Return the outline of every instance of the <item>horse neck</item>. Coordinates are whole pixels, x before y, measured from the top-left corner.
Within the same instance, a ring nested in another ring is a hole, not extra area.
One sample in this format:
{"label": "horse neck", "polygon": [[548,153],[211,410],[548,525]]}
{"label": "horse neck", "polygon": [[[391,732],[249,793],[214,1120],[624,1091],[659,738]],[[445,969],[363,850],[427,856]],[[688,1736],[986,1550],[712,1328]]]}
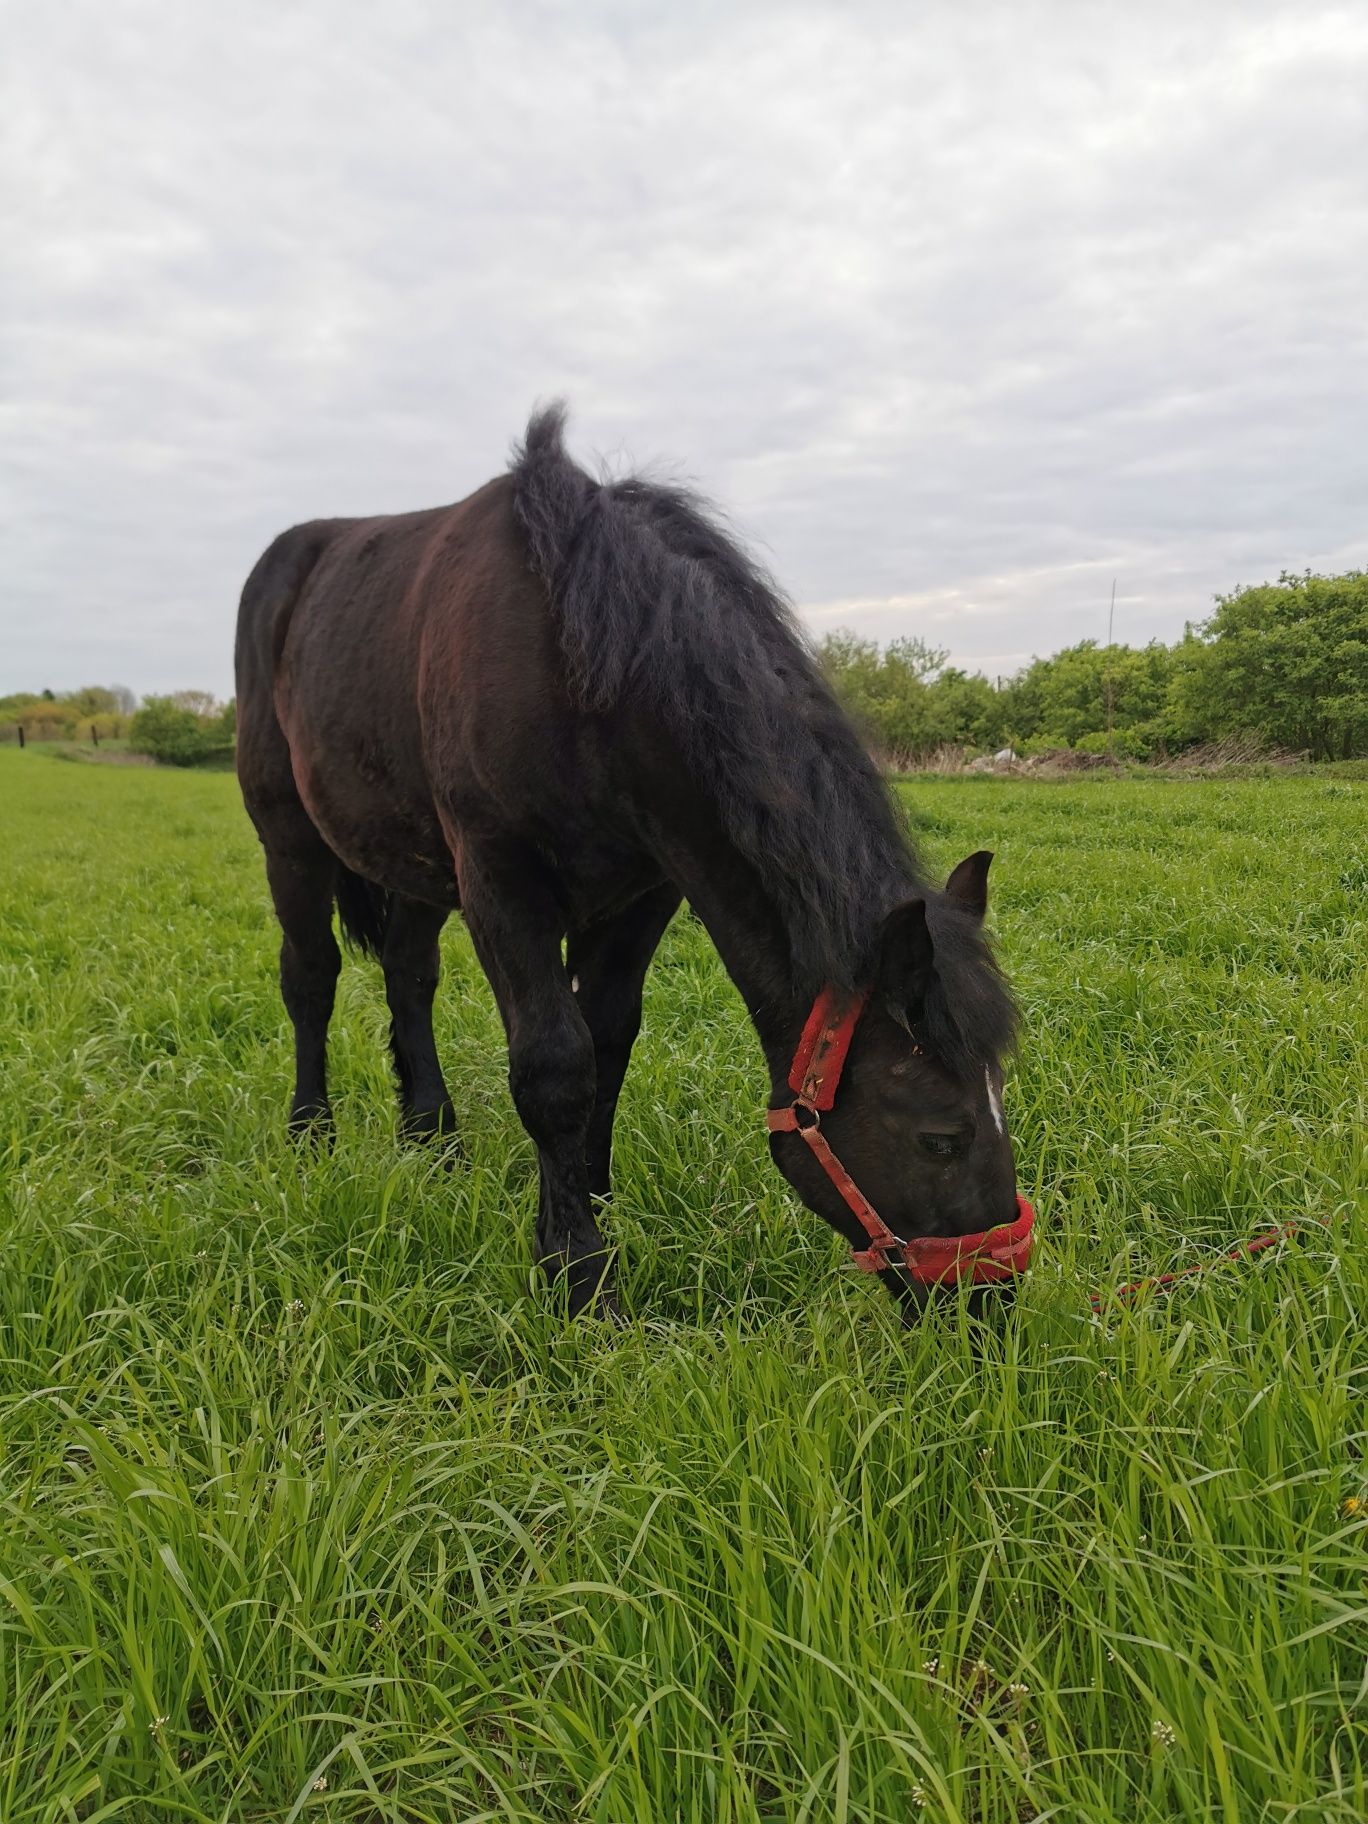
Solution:
{"label": "horse neck", "polygon": [[722,839],[669,857],[670,872],[708,933],[728,973],[740,993],[766,1055],[775,1095],[780,1093],[787,1077],[793,1053],[820,983],[803,987],[794,980],[793,945],[777,902],[752,864]]}

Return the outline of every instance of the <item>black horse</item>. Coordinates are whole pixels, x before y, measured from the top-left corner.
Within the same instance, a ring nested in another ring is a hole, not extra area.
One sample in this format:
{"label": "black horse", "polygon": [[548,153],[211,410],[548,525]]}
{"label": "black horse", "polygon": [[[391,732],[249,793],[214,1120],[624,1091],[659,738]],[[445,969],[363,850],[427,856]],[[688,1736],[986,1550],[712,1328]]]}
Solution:
{"label": "black horse", "polygon": [[[261,557],[243,591],[237,632],[238,772],[283,932],[280,984],[296,1037],[295,1129],[329,1124],[324,1051],[340,961],[331,918],[383,964],[403,1121],[413,1134],[444,1134],[456,1124],[431,1033],[440,927],[461,909],[507,1030],[511,1095],[541,1159],[536,1255],[576,1312],[599,1296],[611,1309],[610,1264],[594,1201],[607,1195],[613,1115],[640,1021],[643,978],[671,915],[686,895],[744,1000],[769,1063],[775,1109],[794,1102],[791,1062],[822,991],[850,1049],[835,1105],[799,1093],[793,1117],[771,1116],[773,1158],[805,1203],[861,1248],[874,1233],[821,1155],[824,1148],[898,1238],[957,1237],[1011,1223],[1020,1208],[1000,1100],[1000,1061],[1013,1033],[1013,1004],[983,933],[988,855],[970,856],[939,891],[926,882],[883,782],[832,696],[770,581],[686,492],[639,479],[596,482],[565,454],[559,409],[535,415],[510,470],[455,506],[381,518],[315,521],[282,534]],[[926,1276],[866,1247],[866,1263],[913,1308],[922,1302]]]}

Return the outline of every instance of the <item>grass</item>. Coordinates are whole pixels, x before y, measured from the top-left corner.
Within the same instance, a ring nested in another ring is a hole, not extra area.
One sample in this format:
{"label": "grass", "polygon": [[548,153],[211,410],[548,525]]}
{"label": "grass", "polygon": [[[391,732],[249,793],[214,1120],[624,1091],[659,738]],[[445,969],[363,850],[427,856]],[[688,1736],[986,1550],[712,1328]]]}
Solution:
{"label": "grass", "polygon": [[[649,981],[647,1024],[621,1108],[616,1211],[628,1329],[559,1323],[529,1281],[534,1161],[507,1099],[497,1019],[459,923],[448,930],[438,1032],[471,1157],[455,1171],[395,1135],[378,974],[354,963],[343,973],[332,1060],[341,1138],[330,1156],[299,1158],[283,1135],[290,1052],[274,980],[275,937],[255,842],[227,777],[71,766],[0,749],[0,1039],[6,1243],[0,1277],[0,1819],[237,1821],[679,1820],[724,1824],[785,1820],[1356,1820],[1368,1815],[1368,1525],[1364,1086],[1368,1078],[1368,786],[1354,781],[921,781],[906,794],[926,852],[943,868],[978,845],[997,848],[995,920],[1027,1013],[1008,1109],[1045,1242],[1013,1316],[980,1350],[953,1302],[910,1334],[766,1163],[758,1046],[700,928],[678,919]],[[1090,1292],[1197,1259],[1275,1219],[1309,1227],[1253,1263],[1092,1315]]]}
{"label": "grass", "polygon": [[40,741],[30,740],[22,751],[14,741],[7,744],[16,757],[21,751],[31,755],[87,764],[151,766],[154,762],[147,756],[132,750],[126,737],[103,737],[97,747],[87,739],[67,738]]}

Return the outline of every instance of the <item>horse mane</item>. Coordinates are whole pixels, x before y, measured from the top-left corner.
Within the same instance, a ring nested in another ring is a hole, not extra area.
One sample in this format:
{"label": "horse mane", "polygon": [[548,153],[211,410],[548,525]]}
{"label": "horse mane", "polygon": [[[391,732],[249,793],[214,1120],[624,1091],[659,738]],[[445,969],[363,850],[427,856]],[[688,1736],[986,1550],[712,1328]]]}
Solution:
{"label": "horse mane", "polygon": [[925,1011],[926,1039],[946,1062],[961,1069],[1005,1050],[1013,1028],[1012,1002],[979,926],[928,883],[887,785],[825,680],[776,586],[693,492],[639,477],[594,480],[564,449],[565,408],[558,404],[534,414],[512,464],[515,513],[528,543],[531,566],[548,587],[573,701],[588,713],[604,713],[629,695],[649,700],[734,845],[775,895],[792,946],[794,987],[805,998],[827,981],[849,988],[869,979],[882,920],[895,903],[925,896],[940,976]]}

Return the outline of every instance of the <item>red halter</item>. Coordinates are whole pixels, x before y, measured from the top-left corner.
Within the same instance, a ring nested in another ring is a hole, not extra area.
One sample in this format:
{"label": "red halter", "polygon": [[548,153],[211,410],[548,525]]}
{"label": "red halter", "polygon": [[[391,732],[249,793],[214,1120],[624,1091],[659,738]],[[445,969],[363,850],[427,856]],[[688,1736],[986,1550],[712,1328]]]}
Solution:
{"label": "red halter", "polygon": [[868,989],[847,997],[828,984],[813,1003],[787,1078],[796,1100],[789,1106],[767,1110],[767,1128],[772,1132],[798,1132],[868,1236],[869,1248],[854,1251],[853,1260],[863,1270],[875,1273],[897,1265],[922,1284],[986,1283],[1008,1279],[1026,1270],[1032,1247],[1034,1212],[1030,1204],[1018,1194],[1016,1220],[982,1232],[961,1236],[933,1236],[904,1241],[892,1232],[862,1194],[820,1131],[820,1112],[831,1110],[853,1035],[868,998]]}

